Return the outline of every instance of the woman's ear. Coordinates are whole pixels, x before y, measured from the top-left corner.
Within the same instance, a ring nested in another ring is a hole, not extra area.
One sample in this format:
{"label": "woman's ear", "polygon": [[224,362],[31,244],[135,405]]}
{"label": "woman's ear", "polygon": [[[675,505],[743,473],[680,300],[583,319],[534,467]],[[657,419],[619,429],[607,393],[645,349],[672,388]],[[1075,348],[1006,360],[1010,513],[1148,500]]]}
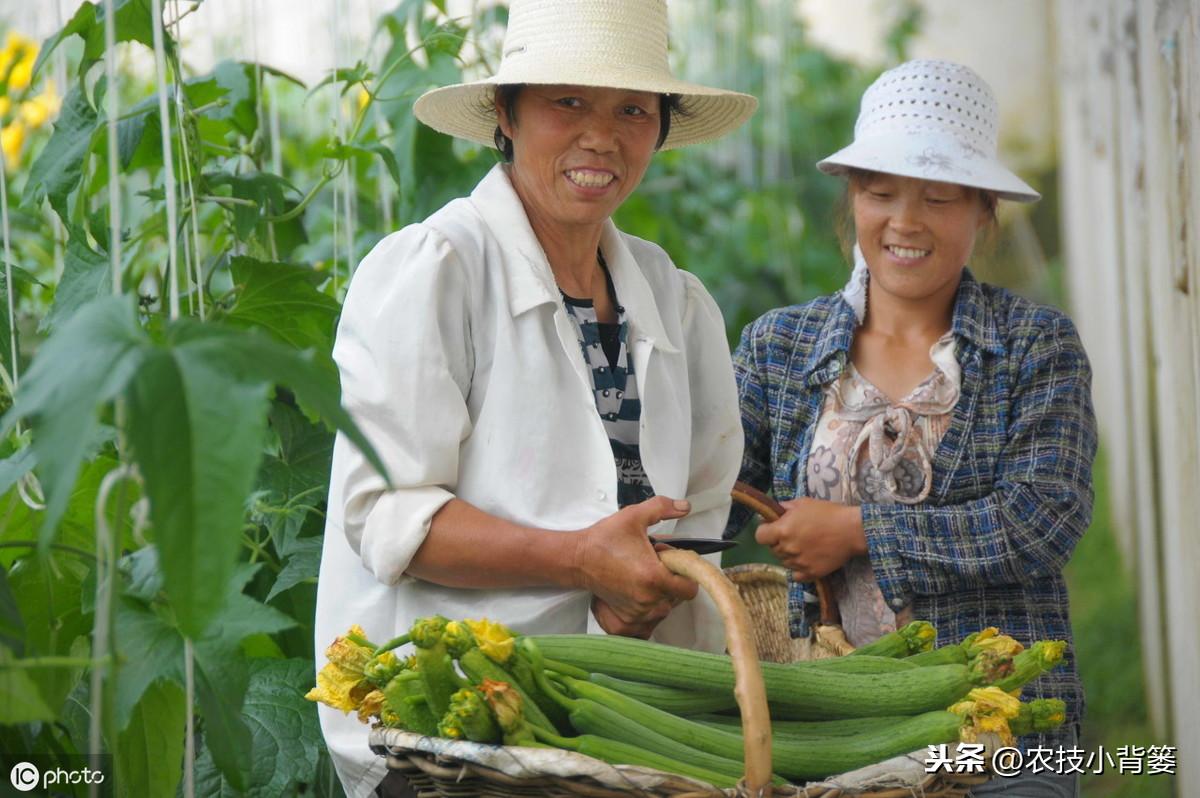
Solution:
{"label": "woman's ear", "polygon": [[507,138],[512,139],[512,125],[507,112],[507,108],[504,107],[498,95],[493,102],[496,113],[497,123],[501,131]]}

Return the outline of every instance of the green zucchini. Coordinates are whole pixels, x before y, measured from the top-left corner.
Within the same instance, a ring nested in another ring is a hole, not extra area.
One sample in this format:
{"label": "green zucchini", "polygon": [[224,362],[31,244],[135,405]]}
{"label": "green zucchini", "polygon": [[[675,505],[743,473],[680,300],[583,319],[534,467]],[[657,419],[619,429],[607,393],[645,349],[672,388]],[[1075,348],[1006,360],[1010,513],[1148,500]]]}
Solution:
{"label": "green zucchini", "polygon": [[685,689],[625,680],[602,673],[593,673],[588,676],[587,680],[637,700],[652,707],[682,716],[724,710],[737,710],[737,703],[732,691],[724,693],[710,692],[699,692]]}
{"label": "green zucchini", "polygon": [[904,626],[879,638],[872,642],[858,648],[847,656],[851,657],[867,655],[893,657],[905,657],[930,650],[936,640],[936,630],[929,621],[915,620]]}
{"label": "green zucchini", "polygon": [[[888,715],[909,715],[947,707],[964,696],[976,685],[966,665],[949,665],[909,668],[891,673],[844,673],[828,668],[762,663],[762,672],[772,715],[786,719],[811,720]],[[733,669],[729,657],[681,649],[629,638],[593,635],[545,635],[532,638],[544,652],[577,667],[630,680],[727,694],[733,687]]]}

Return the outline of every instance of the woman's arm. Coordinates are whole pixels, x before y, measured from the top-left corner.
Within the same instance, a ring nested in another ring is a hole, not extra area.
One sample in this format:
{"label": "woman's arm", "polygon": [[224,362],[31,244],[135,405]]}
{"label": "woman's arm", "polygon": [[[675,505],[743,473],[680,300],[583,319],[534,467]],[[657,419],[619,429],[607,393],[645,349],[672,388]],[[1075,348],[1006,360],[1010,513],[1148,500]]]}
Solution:
{"label": "woman's arm", "polygon": [[1065,316],[1055,315],[1031,342],[1017,369],[1008,434],[999,459],[992,492],[979,500],[941,507],[867,504],[862,506],[862,521],[873,566],[883,594],[896,604],[907,603],[913,594],[937,594],[989,585],[1031,582],[1061,571],[1091,519],[1093,493],[1091,471],[1098,441],[1092,407],[1090,366],[1072,322]]}

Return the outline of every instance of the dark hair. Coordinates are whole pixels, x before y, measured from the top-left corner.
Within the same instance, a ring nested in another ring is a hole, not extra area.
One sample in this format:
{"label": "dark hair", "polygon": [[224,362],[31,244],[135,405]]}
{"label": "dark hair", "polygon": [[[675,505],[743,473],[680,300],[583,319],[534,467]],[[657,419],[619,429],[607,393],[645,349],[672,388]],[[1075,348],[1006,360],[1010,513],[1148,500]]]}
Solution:
{"label": "dark hair", "polygon": [[[880,173],[875,171],[849,167],[845,169],[846,187],[834,211],[835,229],[844,254],[848,262],[852,262],[851,252],[855,241],[855,233],[853,220],[852,191]],[[985,248],[993,245],[998,229],[998,220],[997,211],[999,198],[996,193],[988,190],[971,187],[963,187],[978,196],[988,217],[986,229],[979,243]]]}
{"label": "dark hair", "polygon": [[[690,113],[683,107],[680,94],[660,94],[660,132],[654,149],[660,149],[669,134],[673,115],[685,117]],[[497,86],[494,94],[496,103],[503,111],[512,125],[516,125],[516,100],[527,84],[504,84]],[[494,130],[493,139],[496,147],[501,153],[506,162],[513,161],[513,143],[502,131],[498,124]]]}

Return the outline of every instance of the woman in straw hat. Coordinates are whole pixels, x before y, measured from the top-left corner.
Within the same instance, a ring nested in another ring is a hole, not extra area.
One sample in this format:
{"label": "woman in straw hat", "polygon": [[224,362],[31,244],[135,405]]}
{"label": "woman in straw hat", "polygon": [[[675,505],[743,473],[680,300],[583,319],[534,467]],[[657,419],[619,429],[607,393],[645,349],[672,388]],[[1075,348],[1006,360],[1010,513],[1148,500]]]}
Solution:
{"label": "woman in straw hat", "polygon": [[[444,133],[500,149],[504,158],[467,197],[453,201],[425,220],[386,237],[362,262],[349,286],[335,346],[345,404],[387,466],[389,484],[343,436],[335,444],[326,533],[319,581],[316,636],[319,649],[355,622],[373,639],[388,639],[422,616],[487,617],[528,633],[607,631],[714,650],[723,644],[720,620],[692,581],[670,574],[658,560],[646,530],[656,524],[685,536],[720,537],[742,449],[734,381],[720,312],[697,278],[676,268],[661,248],[619,232],[609,218],[639,184],[654,151],[718,138],[748,119],[757,102],[746,95],[689,84],[672,78],[667,65],[667,10],[663,0],[513,0],[499,72],[487,80],[430,90],[413,107],[419,120]],[[320,719],[340,777],[351,797],[369,794],[384,776],[384,760],[368,751],[366,728],[323,705]]]}
{"label": "woman in straw hat", "polygon": [[[995,223],[997,200],[1032,202],[1040,196],[996,159],[997,105],[987,84],[966,66],[940,61],[911,61],[882,74],[863,97],[852,144],[817,164],[823,172],[845,176],[855,238],[853,275],[841,293],[769,312],[747,327],[734,357],[746,440],[741,478],[786,500],[782,519],[758,527],[757,536],[792,574],[793,635],[807,637],[810,614],[806,581],[829,575],[848,639],[859,647],[913,618],[930,619],[945,643],[992,625],[1021,641],[1071,638],[1062,569],[1091,518],[1091,469],[1096,447],[1088,361],[1072,323],[1063,313],[977,281],[967,267],[978,232]],[[1066,700],[1069,716],[1055,743],[1068,742],[1081,715],[1081,688],[1069,650],[1064,666],[1038,680],[1025,692]],[[1020,795],[1061,794],[1042,785]],[[745,517],[737,510],[728,531],[735,533]]]}

